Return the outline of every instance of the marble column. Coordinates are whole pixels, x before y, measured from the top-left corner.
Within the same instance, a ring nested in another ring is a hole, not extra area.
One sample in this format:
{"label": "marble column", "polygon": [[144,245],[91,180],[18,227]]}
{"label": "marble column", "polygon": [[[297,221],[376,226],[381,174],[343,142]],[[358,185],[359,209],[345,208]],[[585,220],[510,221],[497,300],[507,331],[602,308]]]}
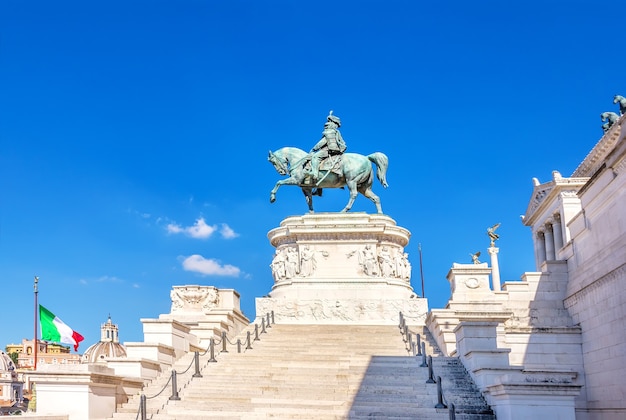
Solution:
{"label": "marble column", "polygon": [[552,222],[548,221],[545,226],[545,230],[544,234],[545,240],[545,246],[546,260],[551,261],[555,260],[555,252],[554,239],[552,227]]}
{"label": "marble column", "polygon": [[537,264],[537,269],[539,269],[542,263],[546,260],[546,256],[545,237],[544,232],[541,230],[536,233],[536,238],[535,242],[536,246]]}
{"label": "marble column", "polygon": [[501,291],[501,287],[498,258],[497,255],[500,249],[496,247],[491,247],[487,249],[491,257],[492,277],[492,285],[493,291]]}
{"label": "marble column", "polygon": [[562,230],[561,219],[560,214],[556,213],[553,218],[554,220],[552,227],[553,226],[554,241],[555,247],[557,251],[561,249],[563,246],[563,235]]}

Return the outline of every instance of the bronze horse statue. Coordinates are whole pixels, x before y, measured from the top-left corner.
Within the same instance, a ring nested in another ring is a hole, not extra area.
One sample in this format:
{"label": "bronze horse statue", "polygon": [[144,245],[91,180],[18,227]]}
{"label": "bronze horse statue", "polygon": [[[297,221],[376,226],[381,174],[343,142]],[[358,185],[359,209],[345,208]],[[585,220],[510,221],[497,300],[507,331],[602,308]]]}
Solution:
{"label": "bronze horse statue", "polygon": [[388,185],[385,178],[388,165],[388,157],[379,151],[366,156],[354,153],[343,153],[339,169],[340,174],[330,170],[320,170],[320,181],[316,184],[307,182],[310,177],[304,165],[310,160],[310,155],[301,149],[293,147],[284,147],[274,152],[270,151],[268,159],[280,175],[289,175],[289,178],[279,180],[275,185],[270,194],[270,202],[274,202],[276,198],[276,193],[281,185],[295,185],[301,187],[306,199],[310,212],[314,212],[312,195],[322,196],[322,188],[342,188],[346,186],[350,193],[349,201],[342,212],[350,211],[358,192],[371,200],[376,206],[378,213],[382,214],[382,209],[379,197],[371,190],[374,177],[372,163],[377,167],[376,176],[385,189]]}
{"label": "bronze horse statue", "polygon": [[613,103],[615,104],[619,103],[620,113],[620,115],[622,115],[626,114],[626,98],[620,95],[616,95],[615,94]]}
{"label": "bronze horse statue", "polygon": [[619,116],[616,113],[612,112],[605,112],[601,114],[601,121],[606,123],[602,125],[602,128],[605,133],[619,120]]}

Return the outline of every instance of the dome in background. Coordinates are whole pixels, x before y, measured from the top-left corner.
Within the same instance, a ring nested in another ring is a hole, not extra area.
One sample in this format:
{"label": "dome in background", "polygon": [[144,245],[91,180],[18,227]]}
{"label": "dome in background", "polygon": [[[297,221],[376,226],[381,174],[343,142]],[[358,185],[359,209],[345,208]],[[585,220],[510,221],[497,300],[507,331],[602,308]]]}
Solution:
{"label": "dome in background", "polygon": [[16,368],[14,363],[10,356],[3,351],[0,351],[0,372],[15,371]]}
{"label": "dome in background", "polygon": [[103,362],[110,358],[127,357],[126,348],[119,341],[118,330],[118,326],[112,323],[110,315],[107,322],[101,326],[101,340],[88,348],[82,357],[81,363],[90,363]]}

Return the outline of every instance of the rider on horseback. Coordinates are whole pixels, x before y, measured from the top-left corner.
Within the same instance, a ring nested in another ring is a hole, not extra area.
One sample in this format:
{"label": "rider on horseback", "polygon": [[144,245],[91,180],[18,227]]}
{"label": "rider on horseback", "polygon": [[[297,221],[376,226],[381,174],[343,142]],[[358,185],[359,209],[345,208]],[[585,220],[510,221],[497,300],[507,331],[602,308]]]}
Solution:
{"label": "rider on horseback", "polygon": [[311,173],[312,181],[317,181],[319,178],[319,168],[322,161],[330,157],[340,155],[344,153],[346,149],[346,145],[338,129],[341,125],[340,118],[332,115],[332,109],[327,117],[327,121],[324,126],[323,136],[315,146],[310,150],[311,162]]}

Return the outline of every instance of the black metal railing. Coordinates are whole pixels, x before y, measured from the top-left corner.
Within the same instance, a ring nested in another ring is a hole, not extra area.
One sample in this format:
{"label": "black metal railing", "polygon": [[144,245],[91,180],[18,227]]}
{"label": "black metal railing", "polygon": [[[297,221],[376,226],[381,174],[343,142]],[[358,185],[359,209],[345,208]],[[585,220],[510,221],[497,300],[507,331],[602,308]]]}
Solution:
{"label": "black metal railing", "polygon": [[[202,378],[201,371],[200,358],[209,354],[205,367],[210,363],[217,363],[216,352],[216,346],[221,346],[219,353],[228,353],[227,343],[237,348],[237,353],[242,353],[242,342],[239,337],[234,343],[228,337],[226,331],[222,331],[220,339],[210,338],[208,347],[202,353],[195,351],[194,356],[190,363],[184,371],[178,372],[172,367],[171,373],[169,379],[155,395],[149,396],[141,394],[136,420],[147,420],[147,400],[154,399],[161,395],[168,387],[171,383],[171,393],[167,400],[172,401],[180,400],[179,392],[183,389],[178,386],[178,376],[186,374],[190,370],[192,365],[194,366],[194,372],[185,385],[185,386],[194,378]],[[274,323],[274,311],[261,318],[261,329],[259,333],[259,324],[254,323],[254,339],[251,339],[251,333],[248,329],[246,336],[244,352],[252,349],[252,341],[260,341],[259,334],[267,333],[267,331]],[[161,408],[162,408],[168,403],[166,401]]]}
{"label": "black metal railing", "polygon": [[[406,322],[406,319],[402,312],[399,312],[399,324],[398,326],[403,336],[404,343],[407,343],[407,350],[415,357],[421,356],[422,359],[420,367],[428,367],[428,378],[425,383],[437,385],[437,402],[434,408],[443,409],[448,408],[449,412],[450,420],[455,420],[455,405],[451,403],[446,405],[446,399],[443,392],[442,381],[441,376],[435,376],[433,364],[432,356],[426,354],[425,340],[422,339],[420,334],[411,332]],[[413,336],[415,337],[415,341],[413,341]]]}

